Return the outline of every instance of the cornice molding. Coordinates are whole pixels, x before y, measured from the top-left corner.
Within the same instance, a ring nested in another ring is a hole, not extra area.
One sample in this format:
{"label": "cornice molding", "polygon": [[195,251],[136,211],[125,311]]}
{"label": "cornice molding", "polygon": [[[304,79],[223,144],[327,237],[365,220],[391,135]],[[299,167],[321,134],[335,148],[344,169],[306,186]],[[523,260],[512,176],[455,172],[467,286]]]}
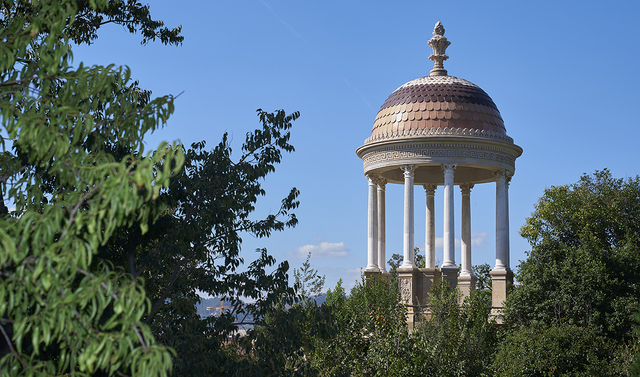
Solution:
{"label": "cornice molding", "polygon": [[449,127],[433,129],[434,128],[417,129],[412,129],[373,135],[365,140],[365,145],[377,142],[398,139],[402,139],[424,137],[436,137],[440,136],[453,137],[467,137],[484,138],[513,144],[513,139],[505,134],[477,129],[457,128],[450,128]]}

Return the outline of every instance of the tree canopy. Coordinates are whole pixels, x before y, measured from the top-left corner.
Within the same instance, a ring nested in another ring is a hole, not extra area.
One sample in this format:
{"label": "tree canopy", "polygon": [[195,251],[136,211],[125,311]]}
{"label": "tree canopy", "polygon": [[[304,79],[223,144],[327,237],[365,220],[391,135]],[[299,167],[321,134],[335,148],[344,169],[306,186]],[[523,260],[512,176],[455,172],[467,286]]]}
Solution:
{"label": "tree canopy", "polygon": [[[142,136],[164,124],[173,110],[173,96],[166,96],[143,102],[137,92],[129,89],[132,83],[127,67],[72,65],[70,45],[76,20],[83,9],[96,14],[110,8],[110,1],[99,0],[88,3],[49,1],[3,1],[0,28],[0,114],[1,129],[0,182],[3,195],[15,205],[15,212],[0,216],[0,336],[8,352],[2,356],[3,373],[14,375],[53,375],[71,373],[82,375],[129,373],[142,376],[167,375],[171,367],[171,349],[157,343],[143,320],[150,305],[141,283],[108,264],[92,265],[99,247],[107,243],[117,229],[138,223],[145,232],[146,224],[161,214],[156,206],[149,206],[168,186],[170,177],[178,172],[184,160],[181,148],[163,143],[153,152],[143,153]],[[129,152],[119,158],[102,146],[107,142]]]}
{"label": "tree canopy", "polygon": [[[72,43],[92,43],[102,25],[115,22],[143,35],[143,43],[157,38],[167,45],[181,43],[180,28],[168,29],[150,16],[148,7],[133,1],[31,1],[1,2],[2,72],[0,87],[3,132],[0,167],[2,232],[2,282],[0,320],[4,356],[17,373],[131,373],[137,375],[162,375],[170,372],[172,362],[178,375],[202,375],[260,366],[221,347],[239,324],[263,326],[295,315],[280,311],[280,305],[294,302],[295,290],[289,286],[286,261],[267,272],[277,261],[264,250],[257,250],[257,260],[238,271],[244,260],[240,255],[242,236],[264,237],[296,224],[297,190],[292,188],[277,212],[257,221],[251,216],[258,198],[266,194],[261,182],[293,147],[289,142],[289,129],[299,113],[257,111],[261,127],[246,135],[241,155],[234,159],[227,135],[209,152],[204,141],[190,147],[160,145],[157,151],[143,153],[142,136],[162,126],[173,111],[173,96],[151,99],[150,93],[139,89],[126,67],[72,65]],[[224,297],[230,310],[218,317],[199,318],[195,309],[200,293]],[[285,335],[283,331],[250,332],[243,346],[246,353],[269,349]],[[7,198],[16,210],[9,215],[2,199]]]}
{"label": "tree canopy", "polygon": [[527,259],[520,264],[516,277],[519,284],[507,299],[506,317],[508,322],[527,326],[534,322],[550,324],[571,324],[591,327],[599,334],[606,335],[619,340],[630,335],[633,322],[633,314],[638,308],[640,293],[640,178],[615,179],[607,169],[590,175],[583,175],[576,184],[552,187],[546,190],[520,232],[522,236],[530,242],[532,248]]}

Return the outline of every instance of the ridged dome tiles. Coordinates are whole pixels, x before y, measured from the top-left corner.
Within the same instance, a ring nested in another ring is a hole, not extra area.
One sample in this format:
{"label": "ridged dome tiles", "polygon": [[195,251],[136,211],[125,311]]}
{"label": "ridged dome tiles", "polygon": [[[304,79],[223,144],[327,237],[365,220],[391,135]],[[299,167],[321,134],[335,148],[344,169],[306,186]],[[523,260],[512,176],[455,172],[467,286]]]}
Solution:
{"label": "ridged dome tiles", "polygon": [[450,76],[426,76],[412,81],[402,86],[392,93],[382,106],[374,122],[372,134],[374,138],[378,135],[391,134],[408,130],[422,130],[426,129],[435,130],[439,128],[479,130],[506,135],[506,129],[497,107],[489,96],[479,87],[466,80]]}

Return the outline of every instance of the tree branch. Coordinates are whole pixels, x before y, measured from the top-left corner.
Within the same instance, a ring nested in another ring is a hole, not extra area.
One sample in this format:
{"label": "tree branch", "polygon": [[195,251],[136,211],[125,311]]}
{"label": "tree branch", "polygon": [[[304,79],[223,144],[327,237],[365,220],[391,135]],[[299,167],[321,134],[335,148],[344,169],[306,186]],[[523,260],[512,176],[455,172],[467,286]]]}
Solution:
{"label": "tree branch", "polygon": [[76,214],[80,206],[85,202],[87,198],[102,187],[103,183],[98,184],[100,185],[95,186],[84,195],[74,207],[70,213],[70,216],[68,221],[67,226],[62,232],[60,238],[61,240],[67,233],[67,229],[68,228],[70,228],[72,224]]}
{"label": "tree branch", "polygon": [[28,365],[23,361],[18,353],[13,346],[13,345],[10,338],[5,330],[3,325],[0,322],[0,331],[3,335],[7,344],[9,347],[12,354],[18,359],[22,366],[26,369],[30,369]]}
{"label": "tree branch", "polygon": [[173,288],[174,283],[180,276],[179,271],[182,266],[196,253],[194,249],[190,254],[178,262],[173,271],[169,283],[165,289],[161,297],[157,300],[149,314],[144,321],[145,324],[149,324],[150,320],[156,313],[160,307],[166,299],[169,293]]}
{"label": "tree branch", "polygon": [[147,350],[147,346],[137,326],[133,325],[134,330],[141,344],[145,351]]}

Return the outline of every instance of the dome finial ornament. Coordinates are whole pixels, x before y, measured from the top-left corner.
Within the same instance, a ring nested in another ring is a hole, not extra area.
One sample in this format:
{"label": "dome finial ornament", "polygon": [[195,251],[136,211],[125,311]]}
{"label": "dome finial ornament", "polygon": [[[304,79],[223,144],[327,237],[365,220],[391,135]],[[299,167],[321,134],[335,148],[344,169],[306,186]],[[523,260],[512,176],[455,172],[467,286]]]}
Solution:
{"label": "dome finial ornament", "polygon": [[433,54],[429,56],[430,60],[434,61],[434,68],[430,72],[430,76],[447,76],[447,70],[445,70],[443,65],[443,61],[448,59],[446,52],[447,47],[451,44],[444,35],[445,31],[444,27],[440,21],[438,21],[435,26],[433,33],[434,36],[428,41],[429,46],[431,46],[433,50]]}

